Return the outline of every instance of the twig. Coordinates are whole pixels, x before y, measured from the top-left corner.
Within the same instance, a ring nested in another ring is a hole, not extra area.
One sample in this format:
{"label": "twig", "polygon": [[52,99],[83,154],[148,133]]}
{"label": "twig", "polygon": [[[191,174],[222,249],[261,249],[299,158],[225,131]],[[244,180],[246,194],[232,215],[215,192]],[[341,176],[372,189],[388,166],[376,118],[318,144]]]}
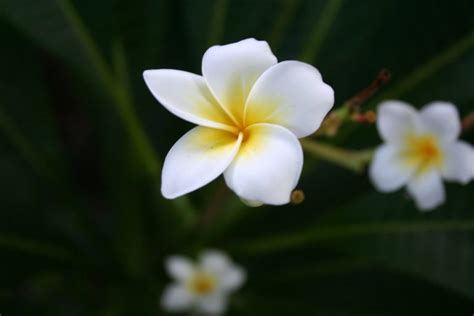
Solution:
{"label": "twig", "polygon": [[199,226],[204,227],[208,226],[212,223],[219,212],[223,207],[224,204],[230,195],[231,192],[224,183],[221,183],[219,187],[216,190],[210,202],[202,214],[198,222]]}
{"label": "twig", "polygon": [[359,113],[361,105],[379,91],[383,86],[387,84],[391,77],[391,74],[389,70],[384,68],[380,71],[375,79],[371,82],[369,86],[365,88],[348,100],[339,108],[331,112],[323,122],[320,129],[312,136],[326,135],[327,136],[332,137],[336,135],[340,127],[345,121],[350,120],[357,123],[371,123],[375,122],[375,113],[371,111],[364,113]]}
{"label": "twig", "polygon": [[467,132],[474,128],[474,112],[471,112],[462,119],[462,130],[463,132]]}
{"label": "twig", "polygon": [[354,111],[358,110],[359,107],[381,89],[391,78],[391,72],[387,69],[383,68],[369,86],[359,92],[354,96],[343,104],[351,110]]}

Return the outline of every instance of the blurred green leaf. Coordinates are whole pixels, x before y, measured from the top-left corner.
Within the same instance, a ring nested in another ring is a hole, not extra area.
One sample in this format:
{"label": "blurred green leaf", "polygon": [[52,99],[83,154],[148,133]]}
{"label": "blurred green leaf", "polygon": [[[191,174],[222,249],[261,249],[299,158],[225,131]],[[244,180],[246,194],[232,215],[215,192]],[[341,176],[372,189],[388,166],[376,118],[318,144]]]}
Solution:
{"label": "blurred green leaf", "polygon": [[150,174],[157,175],[159,168],[159,162],[137,118],[131,103],[131,98],[126,86],[122,86],[120,81],[116,80],[113,73],[84,24],[70,0],[49,0],[38,3],[37,1],[25,0],[21,2],[4,0],[2,4],[4,10],[3,14],[16,26],[65,61],[80,70],[86,70],[90,78],[96,79],[97,74],[104,90],[111,98],[130,135],[132,142],[136,147],[145,166]]}
{"label": "blurred green leaf", "polygon": [[93,41],[69,0],[48,0],[39,2],[32,0],[26,0],[16,1],[4,0],[2,3],[2,14],[16,26],[31,37],[38,43],[57,55],[63,60],[73,65],[77,70],[85,72],[93,76],[98,72],[103,79],[108,76],[107,71],[107,66],[97,50]]}
{"label": "blurred green leaf", "polygon": [[[304,175],[298,187],[307,195],[304,204],[248,209],[234,196],[222,203],[210,228],[193,225],[219,194],[220,180],[179,201],[165,201],[158,190],[160,159],[191,125],[174,117],[156,102],[143,83],[142,73],[144,69],[171,68],[200,73],[202,55],[209,45],[228,43],[251,37],[268,40],[279,60],[302,58],[313,63],[336,92],[336,104],[341,104],[367,85],[383,66],[391,70],[394,79],[378,96],[367,103],[367,109],[386,97],[401,98],[419,107],[435,98],[455,102],[463,115],[473,110],[474,62],[472,4],[466,1],[412,1],[262,0],[139,0],[135,1],[115,0],[94,1],[88,0],[0,0],[0,34],[4,39],[0,79],[0,171],[2,247],[2,266],[0,300],[4,314],[65,315],[160,315],[158,298],[168,279],[163,270],[163,258],[172,253],[197,253],[203,246],[232,251],[231,255],[248,270],[248,284],[233,298],[229,315],[277,315],[300,314],[348,315],[459,315],[471,313],[474,300],[473,275],[469,268],[473,260],[473,186],[448,185],[448,204],[431,213],[419,213],[402,193],[377,194],[366,177],[306,157]],[[380,141],[373,126],[348,124],[332,142],[351,151],[375,147]],[[51,257],[51,249],[83,255],[86,266],[67,264]],[[59,185],[41,179],[42,169],[60,178]],[[473,143],[473,133],[462,136]]]}

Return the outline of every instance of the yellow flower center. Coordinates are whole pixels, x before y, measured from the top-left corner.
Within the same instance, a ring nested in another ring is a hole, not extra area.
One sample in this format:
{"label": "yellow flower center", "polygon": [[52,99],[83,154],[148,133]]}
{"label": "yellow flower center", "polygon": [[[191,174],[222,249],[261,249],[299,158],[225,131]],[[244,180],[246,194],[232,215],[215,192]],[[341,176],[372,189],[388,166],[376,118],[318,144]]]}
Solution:
{"label": "yellow flower center", "polygon": [[420,171],[429,169],[432,167],[440,168],[442,164],[443,160],[443,155],[436,138],[430,135],[414,136],[412,135],[407,138],[406,144],[406,148],[403,154],[406,162],[411,165],[416,164],[420,169]]}
{"label": "yellow flower center", "polygon": [[206,295],[214,291],[216,287],[217,281],[216,283],[216,278],[212,275],[208,273],[202,272],[197,272],[191,279],[188,285],[189,285],[189,289],[195,294],[200,295]]}

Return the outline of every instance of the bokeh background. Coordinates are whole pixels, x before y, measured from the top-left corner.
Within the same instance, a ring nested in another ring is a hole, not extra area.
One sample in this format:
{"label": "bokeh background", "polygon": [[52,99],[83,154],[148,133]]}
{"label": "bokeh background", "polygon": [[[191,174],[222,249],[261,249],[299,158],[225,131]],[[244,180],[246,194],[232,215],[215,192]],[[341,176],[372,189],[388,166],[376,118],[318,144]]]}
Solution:
{"label": "bokeh background", "polygon": [[[384,66],[392,71],[392,81],[363,107],[372,110],[381,99],[394,98],[405,100],[419,107],[434,99],[455,102],[463,116],[474,109],[474,5],[473,1],[344,0],[0,0],[0,315],[108,315],[166,315],[159,307],[159,295],[169,280],[163,269],[163,258],[174,253],[194,255],[208,246],[224,250],[248,270],[248,283],[232,299],[228,315],[379,315],[473,315],[474,306],[474,185],[447,184],[447,203],[429,214],[418,212],[403,191],[386,195],[376,192],[364,174],[358,174],[308,156],[299,188],[305,191],[306,201],[296,206],[248,208],[225,189],[222,179],[184,198],[166,202],[159,193],[161,163],[169,148],[191,125],[169,114],[148,92],[141,75],[144,69],[171,68],[200,73],[201,57],[208,46],[254,37],[268,41],[279,60],[300,59],[315,65],[336,92],[336,107],[368,85]],[[372,148],[381,142],[373,125],[348,124],[329,143],[355,149]],[[474,133],[463,134],[464,139],[474,144]],[[211,212],[211,221],[202,215]]]}

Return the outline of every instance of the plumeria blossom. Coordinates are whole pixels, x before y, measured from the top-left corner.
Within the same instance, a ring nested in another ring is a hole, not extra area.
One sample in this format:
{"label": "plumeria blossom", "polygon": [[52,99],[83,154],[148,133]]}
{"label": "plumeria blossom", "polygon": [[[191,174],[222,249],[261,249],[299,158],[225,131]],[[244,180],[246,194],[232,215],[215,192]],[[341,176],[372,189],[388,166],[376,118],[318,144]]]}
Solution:
{"label": "plumeria blossom", "polygon": [[236,43],[209,48],[202,58],[202,76],[178,70],[162,69],[144,71],[144,78],[148,87],[157,100],[167,109],[178,117],[198,125],[182,137],[170,150],[165,160],[162,173],[162,194],[167,198],[175,198],[200,188],[213,180],[223,173],[226,183],[237,195],[253,204],[269,204],[278,205],[288,203],[300,176],[303,163],[303,153],[298,138],[307,136],[315,132],[334,103],[334,94],[332,88],[323,82],[320,73],[313,66],[297,61],[286,61],[278,63],[267,42],[247,39]]}
{"label": "plumeria blossom", "polygon": [[458,140],[461,130],[460,118],[457,109],[453,104],[445,102],[432,102],[424,107],[418,112],[408,104],[398,101],[386,101],[379,106],[377,124],[378,131],[385,143],[376,150],[369,172],[373,183],[377,189],[383,192],[390,192],[406,186],[409,195],[413,197],[419,210],[430,210],[445,202],[445,192],[442,180],[455,181],[465,184],[472,179],[474,149],[470,144]]}
{"label": "plumeria blossom", "polygon": [[168,286],[163,293],[161,302],[164,309],[173,312],[179,312],[192,310],[205,315],[214,315],[223,313],[226,308],[229,295],[241,287],[245,281],[246,275],[243,269],[233,263],[224,253],[213,250],[209,250],[202,253],[197,263],[194,263],[185,257],[179,256],[172,256],[167,259],[165,265],[167,271],[172,278],[174,278],[174,283]]}
{"label": "plumeria blossom", "polygon": [[[471,167],[471,180],[474,180],[474,163],[473,163]],[[474,148],[473,146],[471,153],[471,161],[473,161],[474,162]]]}
{"label": "plumeria blossom", "polygon": [[471,180],[474,180],[474,146],[471,146],[472,148],[470,156],[471,157],[470,160],[472,163],[470,165]]}

